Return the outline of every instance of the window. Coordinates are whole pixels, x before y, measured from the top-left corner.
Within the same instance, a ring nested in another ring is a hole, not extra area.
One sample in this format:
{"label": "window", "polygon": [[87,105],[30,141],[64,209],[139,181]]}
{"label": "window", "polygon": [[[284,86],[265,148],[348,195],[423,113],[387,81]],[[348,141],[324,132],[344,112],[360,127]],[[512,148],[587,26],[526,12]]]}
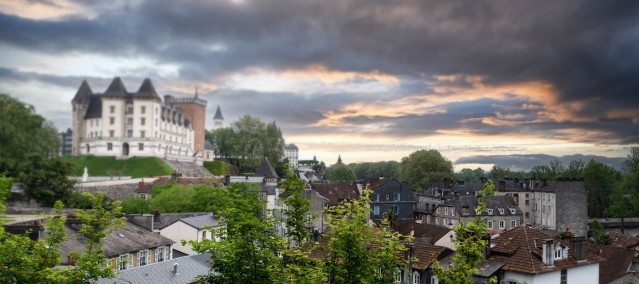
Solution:
{"label": "window", "polygon": [[505,229],[505,222],[504,220],[500,220],[499,223],[499,229]]}
{"label": "window", "polygon": [[147,194],[145,193],[139,193],[139,197],[144,200],[148,199],[147,198]]}
{"label": "window", "polygon": [[386,194],[386,200],[389,200],[389,194]]}
{"label": "window", "polygon": [[400,269],[396,269],[396,270],[394,274],[394,278],[396,283],[401,283],[402,279],[402,274]]}
{"label": "window", "polygon": [[440,207],[437,207],[436,212],[436,213],[440,213]]}
{"label": "window", "polygon": [[430,224],[431,220],[431,216],[429,215],[427,215],[426,218],[426,223],[429,224]]}
{"label": "window", "polygon": [[493,209],[488,209],[488,213],[489,215],[493,215]]}
{"label": "window", "polygon": [[127,132],[127,136],[128,138],[132,138],[133,136],[133,131],[132,130],[128,130]]}
{"label": "window", "polygon": [[125,113],[129,114],[133,114],[133,107],[128,107],[127,110],[127,112]]}
{"label": "window", "polygon": [[439,284],[438,279],[436,276],[432,276],[431,279],[431,283],[429,284]]}
{"label": "window", "polygon": [[529,218],[529,212],[526,212],[525,214],[525,218]]}
{"label": "window", "polygon": [[115,106],[110,106],[110,113],[115,113]]}
{"label": "window", "polygon": [[560,282],[562,284],[567,284],[567,271],[566,269],[562,269],[561,271],[561,275]]}
{"label": "window", "polygon": [[511,228],[515,228],[517,225],[517,220],[511,220]]}
{"label": "window", "polygon": [[514,215],[515,213],[516,215],[516,210],[513,208],[508,209],[510,210],[510,213]]}
{"label": "window", "polygon": [[114,130],[110,130],[109,133],[109,137],[114,137]]}
{"label": "window", "polygon": [[144,114],[146,110],[146,107],[145,106],[141,106],[141,114]]}
{"label": "window", "polygon": [[455,216],[455,208],[451,208],[451,215],[454,216]]}
{"label": "window", "polygon": [[141,250],[143,251],[139,251],[137,257],[137,266],[143,266],[148,264],[149,262],[149,251],[147,250]]}
{"label": "window", "polygon": [[419,272],[415,271],[413,273],[413,284],[420,284],[420,276]]}
{"label": "window", "polygon": [[493,229],[493,221],[491,220],[489,220],[487,225],[488,227],[488,229]]}
{"label": "window", "polygon": [[448,207],[445,207],[445,211],[444,209],[445,213],[445,215],[448,215],[449,209]]}
{"label": "window", "polygon": [[131,256],[128,254],[124,254],[119,256],[118,257],[116,260],[116,265],[119,271],[120,270],[130,269],[131,260]]}
{"label": "window", "polygon": [[146,122],[145,118],[141,118],[141,122],[140,120],[141,125],[145,125],[145,120]]}
{"label": "window", "polygon": [[400,193],[394,193],[394,200],[396,201],[400,201],[401,198],[399,197],[401,196]]}
{"label": "window", "polygon": [[112,150],[113,146],[113,144],[111,143],[107,143],[107,150],[110,151]]}
{"label": "window", "polygon": [[547,214],[551,214],[551,207],[550,204],[547,208]]}
{"label": "window", "polygon": [[133,118],[127,118],[127,125],[131,126],[132,124],[133,126]]}
{"label": "window", "polygon": [[502,208],[498,208],[500,216],[501,215],[505,214],[504,213],[504,209]]}
{"label": "window", "polygon": [[145,138],[145,131],[140,131],[140,136],[141,138]]}
{"label": "window", "polygon": [[380,210],[379,206],[374,206],[374,215],[379,215],[379,208]]}
{"label": "window", "polygon": [[144,149],[144,144],[143,143],[139,143],[138,145],[139,151],[143,151]]}
{"label": "window", "polygon": [[445,218],[444,217],[442,225],[444,226],[448,226],[449,225],[448,220],[449,219]]}
{"label": "window", "polygon": [[110,125],[114,125],[115,119],[114,117],[110,117],[109,119],[110,123]]}
{"label": "window", "polygon": [[203,240],[206,239],[206,231],[202,231],[202,238]]}
{"label": "window", "polygon": [[168,252],[167,247],[159,247],[157,248],[156,249],[156,253],[155,262],[161,262],[167,260],[168,260]]}
{"label": "window", "polygon": [[436,217],[435,220],[435,224],[438,225],[439,225],[439,217]]}
{"label": "window", "polygon": [[555,259],[561,259],[562,257],[562,252],[560,248],[559,247],[555,249],[554,256]]}
{"label": "window", "polygon": [[529,205],[529,200],[527,200],[529,199],[525,200],[525,205]]}
{"label": "window", "polygon": [[377,194],[376,195],[375,199],[376,197],[375,201],[378,202],[379,202],[379,196],[381,195]]}
{"label": "window", "polygon": [[88,144],[86,144],[86,150],[88,154],[90,151],[90,145]]}

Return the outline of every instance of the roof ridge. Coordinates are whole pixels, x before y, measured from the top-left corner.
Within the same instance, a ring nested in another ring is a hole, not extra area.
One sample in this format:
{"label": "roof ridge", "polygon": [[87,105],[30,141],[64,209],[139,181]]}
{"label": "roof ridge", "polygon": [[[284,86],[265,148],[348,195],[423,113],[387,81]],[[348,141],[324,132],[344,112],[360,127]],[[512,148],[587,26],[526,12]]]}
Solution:
{"label": "roof ridge", "polygon": [[528,251],[529,258],[531,267],[532,267],[533,273],[536,273],[536,268],[533,262],[530,246],[530,241],[529,243],[526,227],[524,224],[522,227],[523,228],[526,240],[526,244]]}

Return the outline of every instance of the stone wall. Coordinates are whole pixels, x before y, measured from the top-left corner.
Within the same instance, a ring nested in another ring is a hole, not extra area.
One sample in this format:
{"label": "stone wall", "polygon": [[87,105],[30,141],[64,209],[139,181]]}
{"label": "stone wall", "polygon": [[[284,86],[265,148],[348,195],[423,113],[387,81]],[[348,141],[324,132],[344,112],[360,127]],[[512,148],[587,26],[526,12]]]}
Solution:
{"label": "stone wall", "polygon": [[112,199],[117,200],[124,200],[129,198],[135,195],[135,191],[139,185],[136,183],[134,184],[120,184],[114,185],[92,186],[84,186],[80,184],[76,186],[73,190],[80,193],[84,192],[88,192],[94,194],[100,192],[104,193],[104,195]]}
{"label": "stone wall", "polygon": [[565,231],[568,226],[575,236],[587,236],[588,227],[587,222],[588,219],[587,214],[588,203],[587,202],[587,195],[583,181],[558,181],[559,184],[556,193],[556,230],[559,232]]}

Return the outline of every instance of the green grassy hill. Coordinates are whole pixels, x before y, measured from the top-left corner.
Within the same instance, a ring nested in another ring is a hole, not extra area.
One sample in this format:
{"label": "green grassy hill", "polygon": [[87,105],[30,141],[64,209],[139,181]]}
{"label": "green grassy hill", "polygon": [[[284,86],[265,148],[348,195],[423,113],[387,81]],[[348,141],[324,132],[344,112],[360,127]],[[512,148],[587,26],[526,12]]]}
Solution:
{"label": "green grassy hill", "polygon": [[62,159],[73,162],[75,166],[72,175],[77,176],[82,176],[84,168],[87,167],[88,169],[89,176],[109,176],[109,171],[121,171],[121,176],[130,176],[134,178],[153,176],[171,175],[172,169],[160,159],[156,157],[133,157],[126,160],[116,160],[115,157],[81,156],[66,156]]}

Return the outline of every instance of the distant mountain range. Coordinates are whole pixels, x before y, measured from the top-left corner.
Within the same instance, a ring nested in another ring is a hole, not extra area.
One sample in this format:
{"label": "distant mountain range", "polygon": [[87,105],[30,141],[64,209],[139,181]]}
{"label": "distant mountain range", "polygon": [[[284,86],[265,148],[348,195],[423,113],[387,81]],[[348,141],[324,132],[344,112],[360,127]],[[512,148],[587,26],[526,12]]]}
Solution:
{"label": "distant mountain range", "polygon": [[514,171],[529,171],[533,166],[540,165],[548,165],[551,160],[559,159],[566,168],[571,160],[578,160],[580,159],[587,163],[592,159],[608,165],[618,170],[623,170],[623,162],[627,159],[624,157],[611,157],[592,155],[585,155],[579,154],[560,156],[555,156],[543,154],[516,154],[514,155],[482,155],[459,158],[454,163],[455,165],[464,164],[493,164],[499,167],[508,168]]}

